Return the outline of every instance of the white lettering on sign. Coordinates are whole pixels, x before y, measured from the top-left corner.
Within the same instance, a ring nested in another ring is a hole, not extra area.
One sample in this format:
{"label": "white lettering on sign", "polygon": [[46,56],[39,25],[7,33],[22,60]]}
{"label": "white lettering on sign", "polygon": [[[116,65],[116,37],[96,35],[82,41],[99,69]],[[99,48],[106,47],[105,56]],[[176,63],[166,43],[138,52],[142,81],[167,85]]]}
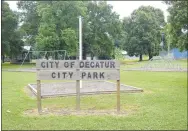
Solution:
{"label": "white lettering on sign", "polygon": [[60,70],[73,69],[119,69],[120,67],[120,65],[118,61],[112,60],[95,60],[91,61],[83,60],[52,60],[54,61],[46,60],[37,60],[36,64],[36,68],[39,69],[49,70],[54,69],[58,70],[62,69]]}

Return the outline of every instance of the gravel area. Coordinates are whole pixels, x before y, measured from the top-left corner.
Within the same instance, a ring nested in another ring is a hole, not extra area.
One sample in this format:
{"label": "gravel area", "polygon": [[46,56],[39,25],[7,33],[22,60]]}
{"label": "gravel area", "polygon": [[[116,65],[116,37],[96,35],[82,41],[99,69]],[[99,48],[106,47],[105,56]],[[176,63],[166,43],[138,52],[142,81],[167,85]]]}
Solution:
{"label": "gravel area", "polygon": [[[41,95],[43,98],[46,97],[66,96],[72,95],[76,95],[76,82],[63,82],[61,83],[41,83]],[[117,90],[116,83],[105,81],[82,81],[82,88],[80,89],[80,93],[81,95],[96,94],[112,93],[116,93]],[[139,88],[127,85],[125,85],[121,84],[120,89],[121,92],[125,92],[129,93],[134,92],[142,92],[143,90]],[[28,86],[35,95],[37,94],[37,85],[35,84],[28,84]]]}

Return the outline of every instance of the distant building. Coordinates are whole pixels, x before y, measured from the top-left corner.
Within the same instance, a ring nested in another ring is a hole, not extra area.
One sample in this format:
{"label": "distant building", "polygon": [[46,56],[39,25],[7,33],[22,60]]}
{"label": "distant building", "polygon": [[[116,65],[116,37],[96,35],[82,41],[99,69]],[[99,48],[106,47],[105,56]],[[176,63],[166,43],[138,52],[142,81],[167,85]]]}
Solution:
{"label": "distant building", "polygon": [[177,59],[184,59],[188,58],[188,51],[186,51],[180,52],[178,48],[175,48],[171,50],[170,53],[172,53],[174,58]]}

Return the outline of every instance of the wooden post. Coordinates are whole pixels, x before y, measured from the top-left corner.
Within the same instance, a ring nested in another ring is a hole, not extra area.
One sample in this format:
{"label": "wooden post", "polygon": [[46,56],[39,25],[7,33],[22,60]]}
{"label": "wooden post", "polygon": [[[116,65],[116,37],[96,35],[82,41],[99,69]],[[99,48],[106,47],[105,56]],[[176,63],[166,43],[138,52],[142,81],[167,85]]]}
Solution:
{"label": "wooden post", "polygon": [[[120,111],[120,77],[117,81],[117,113],[121,112]],[[118,69],[119,73],[120,76],[120,69]]]}
{"label": "wooden post", "polygon": [[40,80],[37,80],[37,101],[38,113],[41,114],[42,113],[41,100],[41,84]]}
{"label": "wooden post", "polygon": [[120,80],[117,80],[117,111],[119,114],[120,110]]}
{"label": "wooden post", "polygon": [[[80,80],[76,80],[76,109],[78,111],[80,110]],[[79,70],[77,69],[77,74],[79,74]],[[78,75],[77,75],[78,76]]]}

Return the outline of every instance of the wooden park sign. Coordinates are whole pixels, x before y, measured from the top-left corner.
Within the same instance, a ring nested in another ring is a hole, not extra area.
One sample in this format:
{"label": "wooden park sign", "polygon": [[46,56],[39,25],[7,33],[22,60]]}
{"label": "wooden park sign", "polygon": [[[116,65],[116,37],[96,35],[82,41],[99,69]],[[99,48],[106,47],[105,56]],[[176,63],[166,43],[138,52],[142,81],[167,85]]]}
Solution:
{"label": "wooden park sign", "polygon": [[120,65],[118,61],[112,60],[90,60],[92,61],[84,60],[37,60],[36,62],[37,76],[37,95],[38,107],[38,111],[40,114],[42,110],[41,103],[41,87],[40,80],[76,80],[76,87],[77,99],[76,104],[77,110],[80,110],[80,89],[79,84],[80,80],[117,80],[117,110],[119,113],[120,109]]}

